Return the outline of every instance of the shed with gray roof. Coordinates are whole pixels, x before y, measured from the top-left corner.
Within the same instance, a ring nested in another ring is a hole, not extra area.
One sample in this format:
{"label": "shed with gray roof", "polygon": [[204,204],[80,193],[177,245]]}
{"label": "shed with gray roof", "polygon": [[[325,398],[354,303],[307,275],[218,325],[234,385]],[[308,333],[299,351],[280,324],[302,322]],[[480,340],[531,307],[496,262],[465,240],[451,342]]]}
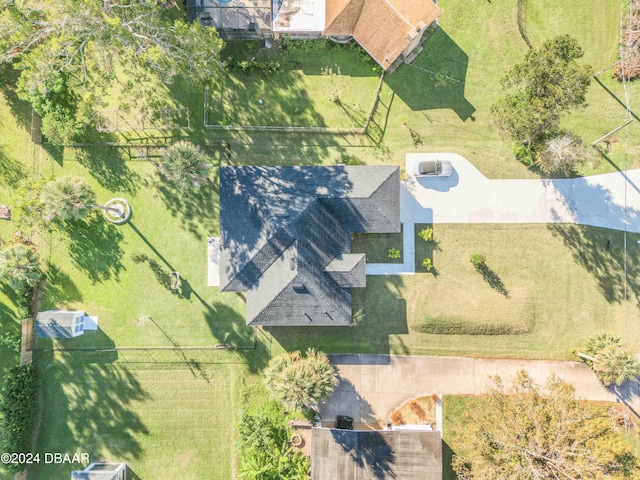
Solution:
{"label": "shed with gray roof", "polygon": [[88,467],[81,471],[71,471],[71,480],[127,480],[127,465],[123,463],[118,464],[116,463],[91,463]]}
{"label": "shed with gray roof", "polygon": [[97,330],[98,318],[87,316],[84,311],[75,311],[49,310],[51,311],[40,312],[36,315],[34,328],[37,338],[73,338],[83,334],[85,330]]}
{"label": "shed with gray roof", "polygon": [[366,286],[364,254],[350,254],[351,232],[391,233],[400,232],[400,193],[399,168],[391,166],[276,167],[221,167],[220,217],[221,221],[220,291],[246,292],[247,306],[247,324],[270,326],[346,326],[351,324],[351,288]]}

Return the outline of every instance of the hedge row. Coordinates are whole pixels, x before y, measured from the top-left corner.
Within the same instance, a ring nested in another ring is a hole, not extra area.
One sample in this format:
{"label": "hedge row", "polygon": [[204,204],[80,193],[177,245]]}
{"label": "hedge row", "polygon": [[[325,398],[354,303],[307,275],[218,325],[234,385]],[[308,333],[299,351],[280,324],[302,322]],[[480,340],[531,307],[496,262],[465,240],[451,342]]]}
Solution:
{"label": "hedge row", "polygon": [[[1,419],[0,426],[2,434],[3,452],[14,453],[30,453],[30,441],[34,416],[37,404],[38,380],[36,370],[32,365],[23,365],[11,368],[6,376],[0,399],[0,409]],[[22,466],[18,464],[9,464],[5,467],[12,472],[22,471]]]}
{"label": "hedge row", "polygon": [[460,320],[453,320],[442,318],[429,318],[411,327],[412,330],[420,333],[435,334],[458,335],[518,335],[528,333],[532,330],[532,325],[524,324],[488,323],[477,323]]}

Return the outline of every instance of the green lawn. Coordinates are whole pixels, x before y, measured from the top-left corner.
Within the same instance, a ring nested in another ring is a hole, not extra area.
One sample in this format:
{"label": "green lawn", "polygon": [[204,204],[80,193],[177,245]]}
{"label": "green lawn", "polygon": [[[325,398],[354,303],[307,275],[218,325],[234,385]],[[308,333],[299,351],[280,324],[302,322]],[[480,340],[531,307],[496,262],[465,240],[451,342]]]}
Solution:
{"label": "green lawn", "polygon": [[[231,479],[236,413],[240,405],[238,383],[244,369],[236,365],[205,365],[196,374],[185,366],[171,365],[88,363],[81,364],[67,363],[43,364],[41,388],[44,407],[41,413],[37,452],[51,452],[88,453],[91,461],[125,462],[139,478],[226,479]],[[71,469],[83,469],[81,464],[40,464],[31,472],[34,479],[66,478]]]}
{"label": "green lawn", "polygon": [[[403,263],[403,236],[402,229],[399,233],[379,234],[353,234],[351,241],[351,253],[366,253],[366,259],[367,263]],[[389,258],[389,252],[392,248],[400,251],[400,258],[395,259]]]}
{"label": "green lawn", "polygon": [[[356,326],[347,329],[321,328],[288,329],[285,333],[270,328],[271,335],[287,350],[316,345],[330,352],[387,353],[429,355],[454,355],[517,358],[575,359],[574,350],[584,345],[590,336],[606,330],[620,335],[636,349],[640,340],[634,321],[639,316],[640,271],[635,251],[640,235],[628,234],[627,276],[624,272],[624,233],[602,229],[570,225],[516,225],[458,224],[434,226],[435,246],[416,238],[416,260],[419,264],[425,256],[432,255],[434,268],[430,273],[418,266],[416,275],[390,276],[368,276],[366,289],[354,289],[354,312],[361,309],[365,316]],[[484,274],[474,269],[468,257],[475,252],[485,253],[487,270]],[[610,239],[610,251],[605,249]]]}
{"label": "green lawn", "polygon": [[[214,125],[255,126],[278,126],[350,128],[362,127],[374,100],[379,74],[368,59],[363,55],[357,56],[344,46],[336,44],[323,49],[310,47],[321,43],[293,42],[306,47],[291,48],[282,50],[278,46],[271,50],[258,47],[254,42],[230,42],[222,56],[230,59],[230,69],[217,79],[219,87],[212,90],[208,100],[208,123]],[[270,62],[278,67],[278,71],[269,73],[242,68],[237,65],[244,61],[247,65]],[[256,47],[249,50],[247,46]]]}

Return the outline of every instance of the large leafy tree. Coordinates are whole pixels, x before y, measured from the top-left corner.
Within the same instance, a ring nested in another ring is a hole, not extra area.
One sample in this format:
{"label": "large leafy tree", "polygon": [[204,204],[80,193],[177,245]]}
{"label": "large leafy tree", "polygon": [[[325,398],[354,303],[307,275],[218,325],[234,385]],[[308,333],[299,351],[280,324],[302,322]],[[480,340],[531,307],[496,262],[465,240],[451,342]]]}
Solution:
{"label": "large leafy tree", "polygon": [[[51,122],[62,140],[76,127],[74,123],[88,120],[82,114],[99,104],[103,91],[115,82],[123,84],[122,92],[136,91],[151,82],[144,81],[153,73],[167,83],[178,75],[197,82],[207,82],[220,67],[218,54],[223,45],[215,29],[203,27],[197,23],[189,24],[180,18],[182,14],[177,7],[167,7],[155,0],[0,0],[0,62],[12,62],[20,70],[19,91],[21,96],[32,103],[40,114],[45,115],[44,128],[47,116],[53,117],[56,122]],[[148,95],[153,95],[153,90],[147,90]]]}
{"label": "large leafy tree", "polygon": [[297,409],[312,409],[319,401],[328,397],[333,391],[337,383],[336,373],[326,354],[309,348],[303,355],[300,351],[289,352],[272,358],[264,373],[266,386],[273,398],[279,401],[288,408]]}
{"label": "large leafy tree", "polygon": [[59,220],[64,221],[81,219],[87,215],[95,205],[95,194],[91,188],[80,178],[72,177],[60,177],[43,186],[40,195],[40,201],[42,205],[44,213],[44,218],[48,221]]}
{"label": "large leafy tree", "polygon": [[465,427],[459,431],[459,439],[467,456],[455,458],[453,466],[460,478],[477,480],[490,479],[520,480],[535,479],[619,479],[626,478],[637,469],[637,462],[630,448],[621,437],[614,432],[612,421],[604,407],[576,400],[574,387],[553,376],[549,377],[544,389],[537,387],[525,371],[521,371],[511,387],[506,387],[497,376],[486,393],[474,407],[464,413]]}
{"label": "large leafy tree", "polygon": [[32,247],[20,243],[16,243],[7,247],[0,252],[0,280],[8,280],[14,290],[19,290],[27,286],[34,286],[41,276],[40,263],[38,255]]}
{"label": "large leafy tree", "polygon": [[157,164],[158,169],[162,175],[175,184],[182,190],[187,190],[193,188],[198,188],[207,180],[209,171],[213,165],[209,162],[209,158],[203,153],[200,147],[185,141],[180,141],[163,150]]}
{"label": "large leafy tree", "polygon": [[591,80],[591,67],[575,62],[585,54],[576,40],[568,35],[561,35],[546,42],[539,48],[528,51],[523,61],[512,68],[502,79],[502,86],[513,91],[491,107],[492,115],[496,124],[502,129],[509,138],[519,143],[530,145],[539,140],[542,135],[554,131],[558,126],[562,113],[572,108],[584,105],[586,101],[586,93]]}
{"label": "large leafy tree", "polygon": [[626,381],[634,381],[640,378],[640,361],[630,352],[624,349],[621,339],[612,335],[607,333],[603,333],[595,336],[590,339],[586,346],[586,353],[579,352],[578,355],[590,366],[601,381],[607,386],[614,384],[620,386]]}

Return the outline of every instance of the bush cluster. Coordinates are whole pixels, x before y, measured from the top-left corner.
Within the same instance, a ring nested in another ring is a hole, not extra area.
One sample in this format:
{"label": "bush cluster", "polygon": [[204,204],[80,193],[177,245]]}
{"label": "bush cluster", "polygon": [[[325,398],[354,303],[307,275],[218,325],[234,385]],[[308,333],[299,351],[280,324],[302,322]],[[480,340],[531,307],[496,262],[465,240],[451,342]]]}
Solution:
{"label": "bush cluster", "polygon": [[[31,365],[24,365],[11,368],[5,377],[0,404],[2,439],[3,452],[14,453],[26,453],[30,451],[30,441],[34,416],[37,404],[38,379],[36,369]],[[12,473],[20,472],[24,466],[18,464],[8,464],[4,466]]]}

